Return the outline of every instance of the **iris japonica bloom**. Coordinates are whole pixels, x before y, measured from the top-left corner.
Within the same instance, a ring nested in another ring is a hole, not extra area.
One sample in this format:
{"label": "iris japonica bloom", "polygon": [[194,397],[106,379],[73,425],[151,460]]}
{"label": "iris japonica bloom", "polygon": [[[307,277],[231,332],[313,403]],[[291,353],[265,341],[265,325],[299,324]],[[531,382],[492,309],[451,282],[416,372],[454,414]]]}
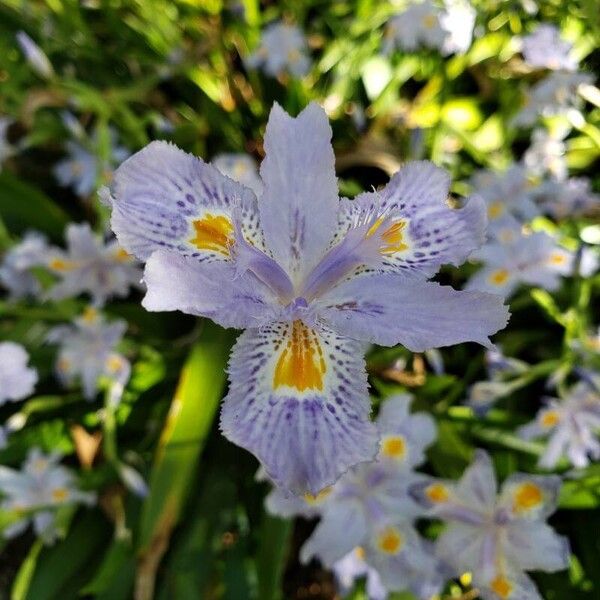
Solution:
{"label": "iris japonica bloom", "polygon": [[529,220],[540,214],[532,196],[536,187],[531,183],[526,169],[521,164],[514,164],[504,171],[479,170],[475,172],[469,181],[473,193],[482,198],[486,202],[488,222],[488,234],[495,238],[501,238],[503,231],[519,228],[521,222]]}
{"label": "iris japonica bloom", "polygon": [[424,461],[424,451],[436,437],[435,425],[430,416],[422,413],[410,414],[411,397],[399,395],[384,401],[376,423],[381,437],[380,448],[376,462],[354,466],[332,486],[315,496],[307,494],[303,497],[290,495],[280,488],[273,489],[266,499],[267,510],[275,515],[289,517],[295,515],[310,517],[319,516],[321,521],[301,550],[301,558],[305,563],[315,557],[345,580],[369,572],[386,590],[401,590],[409,588],[420,597],[428,598],[440,588],[443,578],[433,575],[440,570],[427,543],[419,537],[414,528],[414,520],[423,512],[408,494],[409,487],[424,478],[412,470]]}
{"label": "iris japonica bloom", "polygon": [[417,50],[421,46],[426,48],[437,49],[444,55],[466,52],[471,44],[476,13],[469,1],[459,0],[447,0],[441,8],[429,0],[409,4],[404,11],[392,17],[387,24],[384,34],[383,52],[388,54],[395,48],[411,51]]}
{"label": "iris japonica bloom", "polygon": [[222,174],[240,183],[249,188],[258,196],[262,193],[262,183],[258,171],[257,164],[251,156],[241,153],[222,153],[213,158],[212,163]]}
{"label": "iris japonica bloom", "polygon": [[4,257],[0,269],[0,284],[8,290],[9,298],[15,300],[27,297],[34,297],[39,295],[41,291],[40,283],[31,271],[33,267],[45,265],[48,247],[46,239],[41,233],[31,231],[27,233],[20,242],[10,248]]}
{"label": "iris japonica bloom", "polygon": [[600,429],[600,392],[592,385],[586,382],[579,382],[570,392],[564,400],[553,398],[548,399],[546,406],[538,412],[535,421],[520,428],[519,435],[526,439],[547,438],[548,442],[545,450],[540,458],[539,466],[552,469],[558,462],[561,457],[566,456],[572,465],[579,468],[587,466],[591,458],[597,461],[600,457],[600,444],[597,433]]}
{"label": "iris japonica bloom", "polygon": [[417,500],[425,507],[429,508],[433,516],[447,522],[447,527],[436,541],[435,547],[438,556],[452,568],[456,577],[467,571],[473,573],[473,581],[485,600],[541,600],[534,583],[524,572],[530,570],[553,572],[568,567],[569,549],[568,539],[556,534],[544,521],[555,510],[561,481],[558,476],[539,476],[517,473],[507,478],[498,493],[492,461],[486,453],[479,450],[473,463],[458,482],[443,481],[434,479],[414,486],[412,492]]}
{"label": "iris japonica bloom", "polygon": [[577,67],[577,61],[571,56],[572,44],[562,39],[559,29],[550,24],[542,23],[537,27],[535,31],[524,37],[522,43],[522,51],[525,61],[531,66],[535,68],[558,70],[560,69],[569,70],[575,70]]}
{"label": "iris japonica bloom", "polygon": [[5,514],[12,513],[15,517],[11,524],[1,532],[4,537],[11,538],[23,532],[31,522],[34,532],[46,543],[52,543],[57,537],[56,514],[60,507],[81,503],[89,505],[95,502],[95,494],[81,491],[73,474],[70,470],[59,464],[61,456],[57,453],[45,455],[36,447],[29,451],[26,461],[19,471],[0,465],[0,493],[3,497],[0,508]]}
{"label": "iris japonica bloom", "polygon": [[54,328],[48,333],[48,341],[59,344],[60,348],[56,365],[57,377],[66,385],[71,385],[79,378],[83,387],[84,397],[88,400],[92,400],[97,392],[100,378],[104,376],[123,387],[130,374],[130,363],[114,349],[122,339],[127,327],[126,321],[120,320],[107,322],[97,310],[90,307],[70,325],[61,325]]}
{"label": "iris japonica bloom", "polygon": [[402,344],[415,351],[472,340],[489,346],[488,336],[506,325],[507,311],[498,296],[475,292],[461,292],[426,281],[445,263],[460,264],[484,238],[485,208],[475,199],[459,210],[447,205],[449,175],[429,162],[413,163],[402,169],[381,192],[364,193],[353,201],[338,198],[330,127],[323,109],[313,103],[293,119],[276,104],[271,112],[264,139],[266,155],[260,170],[264,190],[258,201],[251,190],[222,175],[217,169],[167,143],[155,141],[126,161],[115,173],[112,203],[112,226],[122,246],[146,263],[144,307],[152,311],[180,311],[210,318],[222,326],[246,329],[235,344],[229,365],[229,389],[221,415],[221,429],[228,439],[254,453],[277,484],[298,493],[316,493],[334,482],[349,466],[375,458],[378,442],[376,427],[369,420],[369,404],[363,355],[366,342],[388,345]]}
{"label": "iris japonica bloom", "polygon": [[473,275],[467,285],[467,289],[487,291],[503,294],[507,297],[513,294],[518,286],[522,284],[539,287],[549,290],[556,290],[560,285],[562,276],[570,275],[573,271],[574,263],[574,253],[562,247],[550,236],[544,232],[536,232],[529,235],[520,235],[508,243],[491,242],[476,252],[473,257],[485,263],[483,268]]}
{"label": "iris japonica bloom", "polygon": [[38,379],[37,370],[28,366],[29,356],[26,350],[19,344],[12,342],[2,342],[0,345],[0,406],[7,401],[18,401],[32,394]]}
{"label": "iris japonica bloom", "polygon": [[95,305],[101,306],[112,296],[122,297],[127,295],[132,287],[140,287],[141,271],[135,259],[121,248],[115,239],[105,242],[92,231],[88,223],[76,224],[68,224],[65,235],[67,246],[67,250],[51,247],[46,254],[46,267],[61,280],[47,292],[48,298],[55,300],[73,297],[85,292],[90,295]]}
{"label": "iris japonica bloom", "polygon": [[305,35],[300,28],[295,25],[276,22],[268,25],[262,33],[260,45],[246,60],[246,64],[251,68],[261,68],[268,75],[273,77],[288,73],[296,77],[302,77],[307,74],[311,67],[311,63],[308,53],[308,46]]}
{"label": "iris japonica bloom", "polygon": [[581,103],[579,96],[579,90],[581,86],[593,83],[593,78],[590,74],[564,71],[555,71],[534,85],[531,89],[527,91],[523,101],[523,106],[513,119],[513,124],[517,126],[532,126],[540,117],[548,117],[567,114],[572,109],[577,110]]}
{"label": "iris japonica bloom", "polygon": [[343,558],[336,562],[332,568],[337,586],[343,597],[349,595],[354,587],[355,581],[362,578],[366,578],[365,590],[368,600],[386,600],[388,597],[388,591],[383,585],[380,577],[376,570],[369,566],[364,560],[365,554],[363,548],[357,547]]}
{"label": "iris japonica bloom", "polygon": [[99,155],[98,148],[100,144],[98,128],[88,138],[81,126],[72,115],[66,112],[63,116],[63,122],[75,139],[66,142],[67,156],[55,165],[53,171],[54,175],[60,184],[65,187],[71,187],[79,197],[86,198],[96,190],[99,181],[111,181],[113,167],[127,158],[130,153],[127,149],[117,143],[117,132],[112,128],[108,129],[109,134],[108,157],[103,161]]}
{"label": "iris japonica bloom", "polygon": [[600,196],[592,191],[590,178],[574,177],[562,182],[552,179],[542,182],[534,192],[534,196],[543,212],[549,214],[558,219],[579,216],[587,212],[600,209]]}

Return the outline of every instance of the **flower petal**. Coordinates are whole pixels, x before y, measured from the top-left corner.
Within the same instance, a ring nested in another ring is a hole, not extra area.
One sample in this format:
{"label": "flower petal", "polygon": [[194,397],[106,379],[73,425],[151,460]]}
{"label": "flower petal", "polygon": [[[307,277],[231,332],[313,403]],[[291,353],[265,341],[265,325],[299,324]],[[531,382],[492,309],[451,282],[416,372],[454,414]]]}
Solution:
{"label": "flower petal", "polygon": [[434,275],[442,264],[461,265],[469,254],[483,243],[486,223],[485,203],[478,197],[471,198],[462,209],[452,209],[447,202],[450,182],[449,174],[428,161],[414,161],[401,168],[382,191],[362,194],[352,201],[344,199],[340,204],[338,219],[338,237],[365,220],[375,219],[373,227],[369,231],[370,235],[376,234],[376,229],[382,229],[380,253],[383,259],[383,271],[407,275],[421,275],[427,277]]}
{"label": "flower petal", "polygon": [[301,549],[300,557],[303,564],[308,562],[316,556],[324,565],[331,568],[335,562],[342,558],[355,547],[362,546],[366,539],[368,530],[365,514],[358,503],[345,502],[327,511],[317,527]]}
{"label": "flower petal", "polygon": [[506,541],[507,545],[506,553],[518,568],[524,570],[539,570],[547,572],[554,572],[567,568],[569,563],[570,548],[568,539],[555,533],[551,527],[545,523],[535,521],[531,522],[524,522],[520,520],[508,525]]}
{"label": "flower petal", "polygon": [[319,315],[328,326],[343,335],[353,338],[388,346],[400,343],[413,351],[420,352],[432,348],[473,341],[489,347],[490,343],[488,337],[506,325],[508,318],[508,310],[501,297],[479,292],[465,292],[431,282],[410,280],[391,274],[375,274],[352,278],[338,285],[322,298],[317,309]]}
{"label": "flower petal", "polygon": [[331,143],[332,134],[326,114],[318,104],[312,103],[295,118],[291,118],[277,103],[272,107],[264,138],[265,158],[259,170],[264,183],[264,192],[259,205],[261,222],[266,242],[272,253],[292,278],[298,278],[307,273],[321,258],[331,239],[335,229],[338,204],[337,180],[335,174],[334,155]]}
{"label": "flower petal", "polygon": [[225,327],[243,328],[259,326],[276,318],[275,301],[269,290],[255,277],[249,271],[237,276],[235,264],[227,261],[199,262],[195,258],[182,256],[176,252],[158,251],[151,255],[146,264],[144,278],[147,288],[147,292],[142,304],[148,311],[172,311],[177,310],[189,314],[207,317]]}
{"label": "flower petal", "polygon": [[561,478],[557,476],[544,476],[516,473],[507,478],[502,486],[499,503],[517,518],[521,520],[537,520],[546,518],[556,510],[561,483]]}
{"label": "flower petal", "polygon": [[244,233],[254,241],[259,238],[255,197],[251,190],[221,174],[217,169],[171,144],[158,141],[150,144],[124,162],[115,172],[111,225],[123,247],[143,261],[155,251],[161,249],[174,251],[186,256],[193,256],[200,260],[223,260],[229,257],[228,246],[233,234],[232,208],[240,205],[244,218]]}
{"label": "flower petal", "polygon": [[358,343],[341,337],[328,330],[313,330],[298,320],[291,323],[278,323],[243,332],[233,350],[229,368],[230,390],[222,408],[221,429],[228,439],[254,453],[264,466],[270,478],[283,488],[299,494],[308,492],[314,495],[335,481],[352,465],[373,459],[377,451],[378,438],[375,426],[369,420],[369,403],[362,348]]}

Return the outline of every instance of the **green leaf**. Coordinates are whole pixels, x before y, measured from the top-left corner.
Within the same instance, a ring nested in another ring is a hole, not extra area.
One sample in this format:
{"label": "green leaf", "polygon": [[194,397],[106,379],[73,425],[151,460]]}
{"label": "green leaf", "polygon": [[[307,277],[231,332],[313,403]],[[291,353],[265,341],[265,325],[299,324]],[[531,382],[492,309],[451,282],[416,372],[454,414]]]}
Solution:
{"label": "green leaf", "polygon": [[262,600],[278,600],[282,599],[281,580],[289,548],[289,540],[292,529],[292,521],[273,517],[265,513],[262,522],[259,538],[261,542],[257,555],[258,597]]}
{"label": "green leaf", "polygon": [[97,565],[97,557],[111,534],[111,528],[100,515],[99,511],[84,511],[75,521],[66,538],[51,547],[43,548],[38,557],[34,572],[27,590],[22,597],[27,600],[55,600],[59,598],[76,598],[82,586],[94,571]]}
{"label": "green leaf", "polygon": [[206,321],[200,341],[195,345],[181,373],[179,383],[159,443],[150,478],[150,492],[144,504],[141,520],[139,544],[140,562],[136,583],[136,597],[141,600],[152,598],[157,567],[168,545],[172,531],[180,519],[181,511],[190,491],[190,481],[195,478],[198,461],[220,401],[225,383],[225,367],[231,341],[230,334]]}
{"label": "green leaf", "polygon": [[11,232],[20,234],[29,229],[36,229],[45,233],[53,239],[57,241],[62,239],[65,226],[70,220],[66,213],[49,198],[36,188],[19,180],[6,171],[1,171],[0,176],[0,216]]}

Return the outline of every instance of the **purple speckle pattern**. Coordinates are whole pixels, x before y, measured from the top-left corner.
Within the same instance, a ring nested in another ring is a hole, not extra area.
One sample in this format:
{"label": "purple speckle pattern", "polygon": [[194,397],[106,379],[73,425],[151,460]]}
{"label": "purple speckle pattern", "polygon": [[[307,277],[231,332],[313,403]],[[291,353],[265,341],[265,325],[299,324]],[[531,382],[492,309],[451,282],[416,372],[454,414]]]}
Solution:
{"label": "purple speckle pattern", "polygon": [[481,200],[473,198],[461,209],[452,208],[447,204],[450,180],[446,172],[426,160],[407,164],[394,176],[382,191],[361,194],[354,200],[341,199],[338,217],[338,231],[334,239],[334,244],[345,235],[348,230],[369,219],[384,216],[393,220],[402,220],[407,222],[404,242],[408,245],[407,249],[384,255],[379,271],[427,277],[433,276],[443,264],[460,265],[473,250],[483,244],[486,222],[485,207]]}
{"label": "purple speckle pattern", "polygon": [[378,448],[378,437],[375,426],[368,420],[370,409],[362,348],[359,343],[339,336],[328,330],[320,330],[318,334],[326,363],[325,388],[321,393],[311,389],[300,393],[285,386],[273,389],[273,375],[277,360],[291,330],[289,323],[274,323],[259,330],[251,329],[244,332],[235,345],[229,365],[230,389],[223,406],[221,417],[221,429],[228,439],[254,453],[264,466],[270,478],[297,493],[309,492],[315,494],[332,483],[353,464],[373,460]]}
{"label": "purple speckle pattern", "polygon": [[200,250],[189,242],[194,236],[193,221],[212,211],[231,217],[232,210],[236,206],[242,218],[242,229],[248,240],[260,245],[261,239],[256,200],[252,191],[221,174],[217,169],[165,142],[153,142],[121,165],[115,174],[113,213],[111,224],[121,243],[128,251],[142,260],[146,260],[154,251],[162,249],[203,260],[223,260],[225,255],[205,250]]}

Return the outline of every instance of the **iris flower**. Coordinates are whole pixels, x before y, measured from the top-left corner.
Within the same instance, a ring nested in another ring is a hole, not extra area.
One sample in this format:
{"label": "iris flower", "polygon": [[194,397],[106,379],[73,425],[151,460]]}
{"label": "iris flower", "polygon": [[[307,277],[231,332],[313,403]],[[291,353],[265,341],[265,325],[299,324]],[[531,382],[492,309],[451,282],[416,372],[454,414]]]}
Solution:
{"label": "iris flower", "polygon": [[60,456],[57,452],[46,456],[37,448],[33,448],[29,452],[22,469],[18,471],[4,466],[0,466],[0,493],[3,497],[0,508],[4,512],[12,512],[17,514],[17,519],[2,531],[4,538],[11,538],[21,533],[32,523],[35,533],[46,543],[52,543],[57,537],[56,512],[62,506],[81,503],[89,505],[95,503],[95,495],[80,490],[73,474],[70,470],[59,464]]}
{"label": "iris flower", "polygon": [[567,539],[556,534],[544,521],[555,510],[561,481],[558,476],[540,476],[517,473],[510,476],[503,484],[498,495],[493,465],[488,455],[482,451],[478,451],[474,462],[465,472],[459,482],[435,480],[417,484],[412,491],[416,499],[431,510],[431,514],[447,523],[447,527],[436,541],[436,551],[439,557],[452,567],[456,576],[466,572],[473,572],[473,581],[485,600],[542,600],[534,584],[524,572],[530,570],[552,572],[564,569],[568,566],[569,546]]}
{"label": "iris flower", "polygon": [[151,311],[179,311],[208,318],[225,327],[243,328],[229,360],[229,389],[221,415],[221,429],[228,439],[254,453],[277,484],[296,493],[318,493],[354,464],[372,460],[377,453],[378,434],[370,420],[364,355],[365,343],[402,344],[414,352],[472,340],[489,346],[488,336],[505,326],[508,314],[499,297],[479,292],[462,292],[428,281],[444,263],[460,264],[484,237],[485,207],[475,199],[456,211],[447,205],[449,175],[429,162],[411,163],[398,172],[383,191],[364,193],[353,201],[338,198],[330,127],[323,109],[313,103],[293,119],[276,104],[271,112],[264,139],[266,156],[259,170],[264,188],[258,202],[252,190],[222,175],[217,169],[167,143],[155,141],[126,161],[115,173],[112,203],[112,227],[124,248],[146,263],[144,307]]}
{"label": "iris flower", "polygon": [[0,266],[0,284],[7,289],[10,300],[17,300],[28,297],[37,297],[41,291],[40,282],[30,270],[34,267],[43,265],[46,261],[48,247],[46,239],[43,235],[37,232],[32,231],[25,234],[22,240],[7,251]]}
{"label": "iris flower", "polygon": [[502,293],[507,297],[513,294],[518,286],[522,284],[539,287],[553,291],[560,286],[562,276],[567,276],[572,273],[574,265],[574,254],[561,246],[550,236],[544,232],[536,232],[529,235],[520,235],[508,243],[492,242],[480,249],[473,257],[483,262],[485,266],[472,276],[467,285],[467,289]]}
{"label": "iris flower", "polygon": [[121,385],[125,385],[130,373],[130,365],[123,356],[115,351],[115,347],[119,344],[127,328],[126,321],[120,320],[106,322],[103,316],[95,309],[90,307],[70,325],[61,325],[54,328],[48,333],[48,341],[59,344],[60,349],[56,365],[57,377],[66,385],[72,385],[75,380],[79,378],[82,384],[84,397],[92,401],[97,391],[100,377],[104,376]]}
{"label": "iris flower", "polygon": [[578,468],[586,467],[590,462],[590,458],[597,461],[600,457],[600,444],[597,433],[600,429],[600,393],[595,387],[585,382],[579,382],[570,392],[564,400],[553,398],[548,399],[547,405],[538,412],[535,421],[520,428],[519,435],[526,439],[541,438],[548,438],[548,443],[545,451],[538,462],[541,467],[552,469],[562,456],[566,456],[571,464]]}
{"label": "iris flower", "polygon": [[61,279],[47,293],[48,298],[55,300],[73,297],[85,292],[89,294],[95,305],[101,306],[112,296],[122,297],[127,295],[132,287],[138,287],[141,279],[141,271],[134,258],[122,249],[114,239],[106,243],[92,231],[88,223],[77,224],[72,223],[67,226],[65,236],[68,249],[49,248],[46,257],[46,265],[50,271]]}
{"label": "iris flower", "polygon": [[525,61],[531,66],[538,69],[567,70],[572,71],[577,68],[577,61],[571,56],[572,44],[562,39],[559,29],[550,24],[543,23],[538,26],[536,30],[523,38],[522,45],[522,51]]}
{"label": "iris flower", "polygon": [[308,46],[306,38],[301,29],[295,25],[277,22],[267,25],[262,33],[259,47],[246,60],[247,66],[251,68],[260,68],[268,75],[273,77],[288,73],[295,77],[302,77],[307,74],[311,66],[311,61],[308,55]]}
{"label": "iris flower", "polygon": [[[376,461],[354,467],[332,486],[315,497],[307,494],[303,499],[306,509],[296,510],[296,514],[321,517],[320,522],[301,550],[301,559],[306,562],[316,557],[328,567],[336,570],[349,553],[356,550],[369,567],[375,569],[383,586],[390,591],[409,589],[422,598],[429,598],[440,589],[443,579],[439,567],[427,542],[419,537],[414,527],[414,520],[424,513],[408,494],[410,486],[422,480],[424,476],[412,470],[425,461],[424,451],[436,438],[436,429],[432,418],[428,414],[410,412],[411,397],[407,395],[399,395],[388,399],[383,403],[376,423],[381,436],[380,450]],[[276,487],[267,498],[267,507],[272,513],[282,516],[291,516],[300,499],[286,494]]]}
{"label": "iris flower", "polygon": [[37,371],[34,368],[28,367],[29,356],[26,350],[19,344],[12,342],[2,342],[0,345],[0,406],[7,401],[18,401],[32,394],[38,379]]}

